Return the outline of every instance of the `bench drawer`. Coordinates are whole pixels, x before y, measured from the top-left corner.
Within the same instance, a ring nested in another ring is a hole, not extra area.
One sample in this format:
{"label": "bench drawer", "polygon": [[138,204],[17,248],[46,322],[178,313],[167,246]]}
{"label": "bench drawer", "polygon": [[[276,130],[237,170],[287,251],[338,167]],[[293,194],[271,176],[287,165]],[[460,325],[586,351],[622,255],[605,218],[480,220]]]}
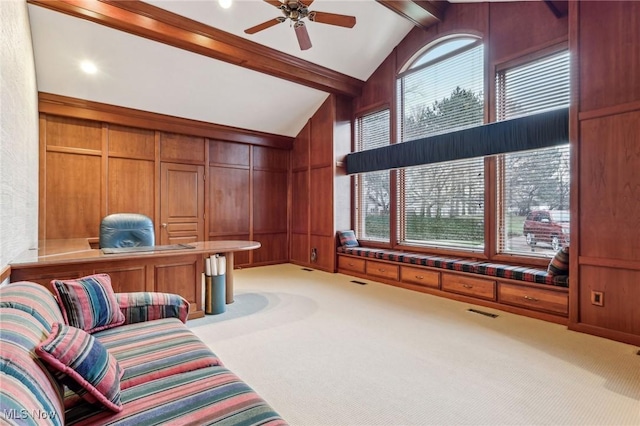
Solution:
{"label": "bench drawer", "polygon": [[401,280],[404,282],[432,288],[440,288],[440,273],[435,271],[412,267],[404,266],[400,267],[401,276]]}
{"label": "bench drawer", "polygon": [[500,283],[499,288],[499,300],[501,303],[528,308],[535,310],[568,315],[568,293],[509,284]]}
{"label": "bench drawer", "polygon": [[496,300],[496,282],[492,280],[487,280],[474,278],[460,275],[448,274],[442,274],[442,289],[446,291],[462,294],[488,300]]}
{"label": "bench drawer", "polygon": [[399,279],[399,268],[398,266],[380,262],[371,261],[367,261],[366,266],[366,271],[367,275],[379,277],[386,278],[398,281]]}
{"label": "bench drawer", "polygon": [[350,257],[344,256],[338,256],[338,268],[352,271],[356,272],[365,273],[365,269],[366,259],[358,259]]}

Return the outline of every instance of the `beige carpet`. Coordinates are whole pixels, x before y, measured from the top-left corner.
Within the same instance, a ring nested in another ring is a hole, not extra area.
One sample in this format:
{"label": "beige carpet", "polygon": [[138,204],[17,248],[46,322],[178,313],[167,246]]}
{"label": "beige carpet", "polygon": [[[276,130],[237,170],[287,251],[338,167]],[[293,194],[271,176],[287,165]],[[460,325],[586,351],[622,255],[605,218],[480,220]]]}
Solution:
{"label": "beige carpet", "polygon": [[568,331],[566,327],[477,306],[479,310],[500,314],[496,319],[466,311],[475,306],[368,281],[366,286],[352,283],[353,277],[316,271],[309,272],[290,264],[235,270],[236,301],[227,307],[226,313],[189,321],[189,326],[218,354],[226,365],[256,390],[292,425],[418,425],[441,424],[494,425],[640,425],[640,359],[636,347],[584,334]]}

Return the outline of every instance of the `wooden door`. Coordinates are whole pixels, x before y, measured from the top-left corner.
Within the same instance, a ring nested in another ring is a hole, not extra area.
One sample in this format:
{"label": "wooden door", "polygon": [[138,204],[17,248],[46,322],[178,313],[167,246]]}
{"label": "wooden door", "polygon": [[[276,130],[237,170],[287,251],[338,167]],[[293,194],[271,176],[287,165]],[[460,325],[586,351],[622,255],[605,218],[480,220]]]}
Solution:
{"label": "wooden door", "polygon": [[187,243],[204,240],[204,166],[169,163],[161,163],[161,211],[160,244],[164,245],[169,244]]}

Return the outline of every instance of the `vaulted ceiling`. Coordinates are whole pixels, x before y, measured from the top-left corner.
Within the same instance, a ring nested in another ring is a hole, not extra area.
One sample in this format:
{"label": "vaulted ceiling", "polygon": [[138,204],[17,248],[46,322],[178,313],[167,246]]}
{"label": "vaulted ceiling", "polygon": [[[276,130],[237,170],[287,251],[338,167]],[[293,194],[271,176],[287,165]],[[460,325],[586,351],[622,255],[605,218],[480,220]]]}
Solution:
{"label": "vaulted ceiling", "polygon": [[[441,18],[446,2],[349,0],[314,0],[310,10],[355,16],[356,26],[349,28],[307,21],[306,25],[313,47],[303,51],[299,49],[294,30],[288,21],[251,35],[245,34],[243,30],[282,15],[271,2],[256,0],[234,0],[230,9],[223,9],[216,0],[147,1],[77,0],[46,1],[29,0],[29,13],[34,49],[38,91],[278,135],[295,136],[331,92],[355,97],[369,76],[415,25],[429,25]],[[93,75],[85,74],[78,65],[84,60],[92,60],[99,70]],[[419,5],[418,9],[394,10],[393,3]],[[432,2],[440,7],[429,11]],[[428,20],[420,23],[421,16]]]}

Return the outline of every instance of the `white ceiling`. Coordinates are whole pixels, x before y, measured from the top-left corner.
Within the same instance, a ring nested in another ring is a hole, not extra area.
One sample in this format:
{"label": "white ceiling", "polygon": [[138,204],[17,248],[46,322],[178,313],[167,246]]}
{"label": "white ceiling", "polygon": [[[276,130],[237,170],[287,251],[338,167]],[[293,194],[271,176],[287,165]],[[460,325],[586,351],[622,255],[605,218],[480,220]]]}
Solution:
{"label": "white ceiling", "polygon": [[[307,121],[327,97],[327,93],[106,27],[29,4],[29,12],[34,49],[38,90],[44,92],[235,127],[287,136],[296,136]],[[253,35],[244,34],[245,29],[281,15],[277,8],[260,0],[236,0],[230,9],[222,9],[216,0],[186,0],[174,1],[152,0],[153,5],[361,80],[366,81],[384,59],[412,28],[412,24],[373,0],[314,0],[311,10],[356,16],[357,24],[351,29],[312,22],[306,22],[313,48],[300,52],[293,29],[287,21]],[[88,75],[79,70],[81,60],[93,60],[99,68],[95,75]]]}

